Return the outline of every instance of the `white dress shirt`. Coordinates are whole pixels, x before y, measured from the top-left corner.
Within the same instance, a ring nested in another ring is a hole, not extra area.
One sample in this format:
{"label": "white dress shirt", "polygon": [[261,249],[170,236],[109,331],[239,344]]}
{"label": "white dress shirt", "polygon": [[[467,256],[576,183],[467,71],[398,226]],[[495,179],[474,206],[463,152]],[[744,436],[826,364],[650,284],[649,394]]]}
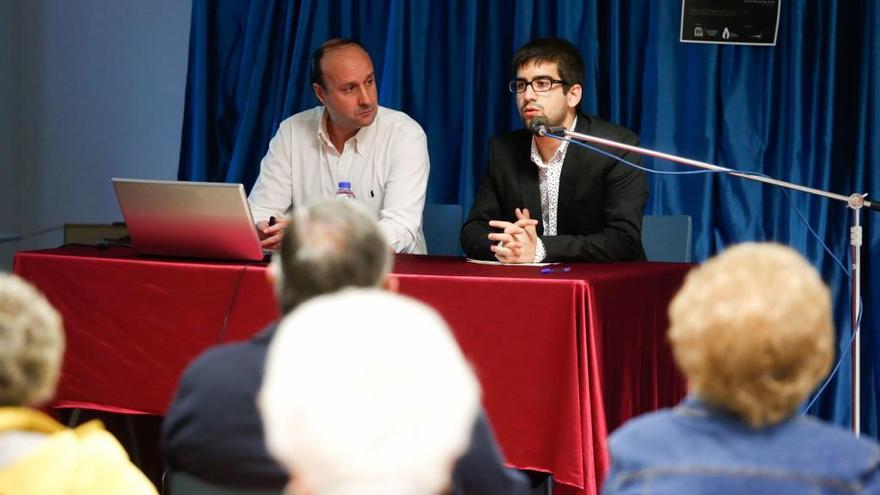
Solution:
{"label": "white dress shirt", "polygon": [[419,124],[403,112],[380,107],[372,124],[361,129],[345,143],[341,153],[331,144],[324,120],[324,106],[319,106],[290,117],[282,121],[261,164],[260,174],[248,198],[254,221],[268,220],[270,216],[283,217],[292,209],[312,203],[317,199],[334,197],[339,181],[349,181],[358,201],[377,217],[380,229],[391,247],[398,253],[426,254],[426,246],[422,229],[422,217],[429,170],[429,160],[426,135]]}
{"label": "white dress shirt", "polygon": [[[531,143],[531,161],[538,167],[539,179],[539,188],[541,196],[542,219],[544,236],[555,236],[557,232],[558,204],[558,196],[561,173],[569,142],[562,142],[550,160],[545,165],[533,135]],[[538,237],[534,262],[542,262],[547,255],[542,241]],[[574,130],[577,122],[576,116],[569,130]]]}

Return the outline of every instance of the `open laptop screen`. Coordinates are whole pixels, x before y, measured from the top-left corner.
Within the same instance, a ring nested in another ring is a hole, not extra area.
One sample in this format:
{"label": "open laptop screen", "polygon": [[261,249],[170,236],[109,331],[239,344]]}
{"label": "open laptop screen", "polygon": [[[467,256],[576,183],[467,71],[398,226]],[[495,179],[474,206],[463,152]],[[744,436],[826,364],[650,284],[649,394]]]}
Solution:
{"label": "open laptop screen", "polygon": [[113,178],[113,183],[117,198],[134,246],[139,253],[153,255],[236,260],[261,260],[264,256],[246,199],[242,184],[146,180]]}

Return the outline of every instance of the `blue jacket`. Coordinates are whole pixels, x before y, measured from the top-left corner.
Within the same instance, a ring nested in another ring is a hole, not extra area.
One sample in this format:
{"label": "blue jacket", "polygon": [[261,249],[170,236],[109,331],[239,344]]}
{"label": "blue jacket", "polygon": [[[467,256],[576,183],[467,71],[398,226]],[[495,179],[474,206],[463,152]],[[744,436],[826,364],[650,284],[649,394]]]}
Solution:
{"label": "blue jacket", "polygon": [[[255,396],[262,383],[263,369],[268,347],[277,327],[273,325],[249,341],[213,347],[194,360],[186,369],[180,381],[177,392],[164,420],[162,430],[163,455],[169,468],[184,471],[214,484],[249,489],[282,489],[287,482],[288,476],[269,455],[264,444],[262,424],[255,404]],[[458,462],[453,473],[455,495],[483,494],[515,495],[529,493],[529,483],[521,473],[505,467],[489,423],[481,411],[473,431],[469,448]]]}
{"label": "blue jacket", "polygon": [[615,432],[610,438],[611,470],[602,491],[604,495],[633,494],[722,494],[777,495],[800,494],[823,495],[880,493],[880,450],[875,442],[854,437],[851,433],[807,416],[796,416],[779,424],[759,429],[751,428],[735,416],[716,409],[693,397],[689,397],[672,410],[664,410],[634,419]]}

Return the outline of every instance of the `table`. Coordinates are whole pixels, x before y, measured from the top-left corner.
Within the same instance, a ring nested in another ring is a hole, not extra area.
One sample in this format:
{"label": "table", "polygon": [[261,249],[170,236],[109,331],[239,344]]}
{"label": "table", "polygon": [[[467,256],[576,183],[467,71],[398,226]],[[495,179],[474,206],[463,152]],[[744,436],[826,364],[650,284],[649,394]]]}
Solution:
{"label": "table", "polygon": [[[430,304],[445,317],[483,385],[483,401],[508,462],[515,467],[552,473],[564,492],[595,494],[609,463],[605,440],[608,433],[632,416],[676,403],[685,393],[684,380],[676,373],[665,338],[666,306],[691,265],[665,263],[571,264],[550,274],[537,268],[466,264],[461,258],[398,255],[394,270],[401,292]],[[17,253],[13,270],[40,288],[63,315],[68,344],[54,406],[87,408],[128,413],[163,414],[182,370],[193,357],[212,344],[248,338],[279,316],[263,263],[170,260],[138,257],[130,248],[99,249],[73,247]]]}

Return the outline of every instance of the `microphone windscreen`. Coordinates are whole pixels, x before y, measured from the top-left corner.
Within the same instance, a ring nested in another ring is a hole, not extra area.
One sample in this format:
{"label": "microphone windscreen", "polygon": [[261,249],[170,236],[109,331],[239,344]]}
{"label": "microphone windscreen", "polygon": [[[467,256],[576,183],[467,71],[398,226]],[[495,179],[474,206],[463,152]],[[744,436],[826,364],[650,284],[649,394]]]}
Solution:
{"label": "microphone windscreen", "polygon": [[529,131],[533,134],[538,136],[542,136],[547,133],[549,127],[548,122],[545,118],[537,118],[533,120],[529,127]]}

